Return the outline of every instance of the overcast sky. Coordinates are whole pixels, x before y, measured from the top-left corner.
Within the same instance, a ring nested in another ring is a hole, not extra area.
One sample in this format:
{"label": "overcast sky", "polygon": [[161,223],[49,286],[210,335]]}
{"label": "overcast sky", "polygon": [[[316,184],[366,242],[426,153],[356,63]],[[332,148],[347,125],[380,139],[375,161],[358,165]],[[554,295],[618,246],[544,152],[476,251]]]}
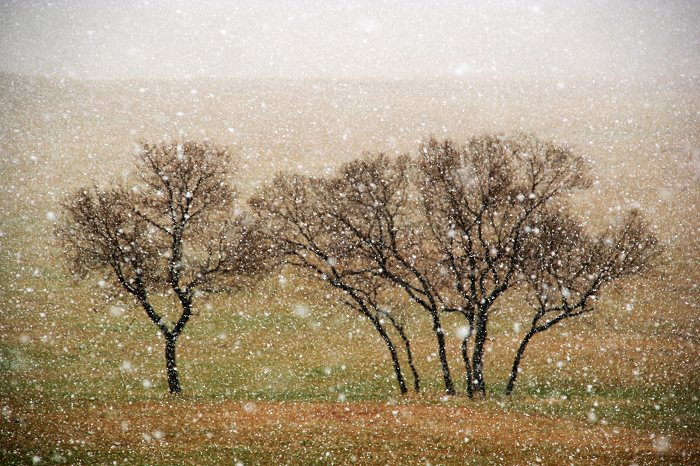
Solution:
{"label": "overcast sky", "polygon": [[646,78],[698,76],[700,68],[700,1],[492,1],[426,1],[410,0],[375,2],[329,1],[258,1],[88,0],[14,1],[0,0],[0,71],[81,78],[180,78],[206,76],[248,78],[416,78],[490,76],[593,78]]}

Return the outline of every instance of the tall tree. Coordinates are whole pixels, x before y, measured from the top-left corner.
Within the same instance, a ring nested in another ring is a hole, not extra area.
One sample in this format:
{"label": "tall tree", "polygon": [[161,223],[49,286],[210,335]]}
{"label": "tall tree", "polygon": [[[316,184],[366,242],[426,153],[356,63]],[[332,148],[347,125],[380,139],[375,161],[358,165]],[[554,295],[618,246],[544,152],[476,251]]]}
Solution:
{"label": "tall tree", "polygon": [[[474,137],[464,145],[432,139],[420,148],[415,178],[420,198],[427,239],[439,267],[433,271],[443,275],[443,280],[433,279],[444,312],[460,312],[465,317],[468,328],[462,340],[462,355],[467,375],[467,390],[469,395],[487,393],[483,374],[485,345],[488,335],[488,325],[494,303],[517,282],[523,261],[523,245],[534,216],[552,202],[564,200],[571,191],[589,186],[588,166],[585,160],[565,147],[528,136],[509,137],[497,136]],[[470,359],[467,346],[472,337],[474,346]]]}
{"label": "tall tree", "polygon": [[[231,167],[231,157],[227,149],[204,142],[184,141],[141,145],[137,155],[136,170],[128,184],[105,188],[82,189],[66,197],[62,204],[63,215],[56,232],[67,256],[72,259],[73,271],[79,275],[108,270],[117,285],[134,297],[164,337],[168,386],[171,393],[181,392],[176,359],[176,344],[192,315],[195,298],[201,294],[242,285],[245,280],[262,271],[270,252],[253,218],[236,209],[236,191],[228,181],[228,171]],[[153,295],[173,295],[181,309],[176,321],[169,325],[154,305]]]}

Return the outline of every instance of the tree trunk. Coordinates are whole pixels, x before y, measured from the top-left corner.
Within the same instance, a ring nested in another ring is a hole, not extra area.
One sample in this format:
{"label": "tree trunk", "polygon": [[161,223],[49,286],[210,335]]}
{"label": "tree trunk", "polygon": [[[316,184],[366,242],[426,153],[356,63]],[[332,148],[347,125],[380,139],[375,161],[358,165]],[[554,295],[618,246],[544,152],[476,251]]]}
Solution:
{"label": "tree trunk", "polygon": [[394,372],[402,395],[408,392],[404,376],[401,369],[398,357],[394,344],[384,328],[378,320],[379,319],[371,318],[372,322],[384,341],[391,355]]}
{"label": "tree trunk", "polygon": [[472,376],[473,378],[471,366],[469,359],[468,352],[468,342],[471,335],[467,335],[467,336],[463,338],[461,345],[461,351],[463,360],[465,365],[466,381],[466,387],[468,398],[473,399],[473,389],[472,385],[473,381]]}
{"label": "tree trunk", "polygon": [[434,311],[432,315],[433,319],[433,329],[436,335],[438,346],[438,353],[441,365],[445,388],[447,395],[454,395],[455,391],[449,368],[445,346],[444,332],[441,325],[437,311]]}
{"label": "tree trunk", "polygon": [[151,320],[160,330],[165,339],[165,351],[166,367],[170,394],[177,394],[181,392],[176,363],[176,343],[179,335],[186,322],[186,319],[181,318],[174,330],[171,331],[163,321],[161,317],[155,310],[149,301],[145,290],[142,289],[133,293],[137,298]]}
{"label": "tree trunk", "polygon": [[402,339],[403,340],[407,356],[407,360],[413,376],[414,382],[414,390],[417,394],[420,390],[420,378],[416,368],[413,362],[412,351],[410,346],[410,342],[403,329],[402,326],[394,326]]}
{"label": "tree trunk", "polygon": [[523,355],[528,344],[531,339],[537,332],[531,329],[525,336],[521,342],[516,353],[513,364],[510,376],[505,392],[506,396],[510,396],[513,390],[516,381],[518,376],[519,369],[519,365],[521,361]]}
{"label": "tree trunk", "polygon": [[483,397],[486,395],[486,386],[483,374],[483,364],[484,348],[487,337],[487,325],[488,319],[486,313],[483,309],[480,309],[476,319],[475,342],[472,359],[473,375],[473,391]]}
{"label": "tree trunk", "polygon": [[166,335],[165,338],[166,342],[165,351],[166,364],[169,389],[171,394],[179,394],[181,391],[176,362],[176,344],[177,338],[172,336]]}

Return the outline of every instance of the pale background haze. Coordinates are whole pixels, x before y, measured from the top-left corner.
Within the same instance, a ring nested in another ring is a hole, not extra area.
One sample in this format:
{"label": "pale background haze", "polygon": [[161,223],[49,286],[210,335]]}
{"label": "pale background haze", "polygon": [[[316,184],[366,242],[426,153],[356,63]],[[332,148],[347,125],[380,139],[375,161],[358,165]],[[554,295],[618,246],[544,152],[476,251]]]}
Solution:
{"label": "pale background haze", "polygon": [[697,75],[700,67],[700,2],[696,1],[421,1],[411,0],[375,2],[339,1],[314,2],[300,1],[117,1],[101,0],[45,1],[23,0],[0,3],[0,71],[77,78],[190,78],[194,77],[387,79],[479,76],[500,77],[650,79]]}

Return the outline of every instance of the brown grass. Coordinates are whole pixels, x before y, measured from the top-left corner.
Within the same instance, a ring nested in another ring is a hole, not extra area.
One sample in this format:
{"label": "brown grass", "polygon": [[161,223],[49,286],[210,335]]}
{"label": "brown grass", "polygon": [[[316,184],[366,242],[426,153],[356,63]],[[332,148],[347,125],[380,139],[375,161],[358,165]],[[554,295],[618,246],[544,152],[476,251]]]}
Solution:
{"label": "brown grass", "polygon": [[111,452],[115,458],[122,453],[136,454],[147,462],[190,462],[193,454],[205,452],[196,462],[215,463],[220,452],[240,453],[242,461],[247,454],[254,464],[293,464],[306,463],[345,464],[356,461],[362,464],[412,464],[430,462],[445,464],[495,463],[500,464],[632,464],[691,464],[699,458],[700,438],[651,438],[648,431],[596,425],[582,421],[516,413],[484,402],[461,407],[451,402],[436,404],[413,398],[396,405],[373,403],[199,402],[184,400],[128,404],[119,406],[82,404],[47,412],[38,407],[23,408],[0,422],[4,448],[43,452],[47,445],[62,445],[62,452]]}

